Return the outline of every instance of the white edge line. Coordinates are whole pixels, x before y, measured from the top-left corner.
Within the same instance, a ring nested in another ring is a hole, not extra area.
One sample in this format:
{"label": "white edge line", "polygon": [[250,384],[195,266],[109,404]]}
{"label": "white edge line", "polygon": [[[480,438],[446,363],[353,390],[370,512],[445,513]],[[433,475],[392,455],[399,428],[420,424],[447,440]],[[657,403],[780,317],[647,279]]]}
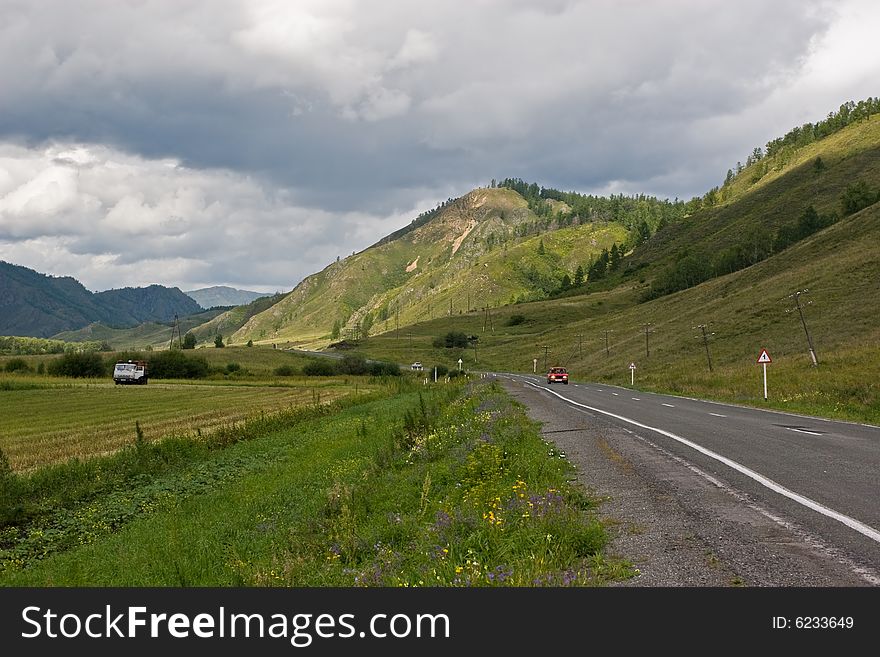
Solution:
{"label": "white edge line", "polygon": [[[833,418],[826,418],[817,416],[795,413],[796,412],[767,408],[760,408],[756,406],[749,406],[714,400],[673,394],[648,391],[640,391],[652,395],[669,397],[703,403],[717,405],[740,410],[753,411],[783,415],[823,422],[846,424],[863,427],[871,429],[880,429],[880,424],[873,424],[848,420]],[[526,378],[530,375],[515,373],[511,373],[515,376]],[[620,388],[622,387],[611,384],[605,384]],[[602,391],[597,389],[598,393]]]}
{"label": "white edge line", "polygon": [[662,405],[667,407],[674,408],[675,408],[675,406],[671,404],[666,403],[662,403]]}
{"label": "white edge line", "polygon": [[789,427],[785,427],[789,430],[795,432],[807,434],[816,436],[820,436],[824,434],[807,430]]}
{"label": "white edge line", "polygon": [[724,418],[728,417],[725,415],[712,412],[707,413],[712,416]]}
{"label": "white edge line", "polygon": [[[643,424],[632,419],[570,400],[555,392],[546,390],[567,403],[609,416],[619,420],[660,434],[668,437],[726,465],[773,491],[819,513],[835,520],[868,537],[876,542],[880,543],[880,532],[864,523],[827,507],[809,498],[788,489],[774,481],[754,471],[739,463],[668,431]],[[526,382],[533,387],[542,389],[532,383]]]}

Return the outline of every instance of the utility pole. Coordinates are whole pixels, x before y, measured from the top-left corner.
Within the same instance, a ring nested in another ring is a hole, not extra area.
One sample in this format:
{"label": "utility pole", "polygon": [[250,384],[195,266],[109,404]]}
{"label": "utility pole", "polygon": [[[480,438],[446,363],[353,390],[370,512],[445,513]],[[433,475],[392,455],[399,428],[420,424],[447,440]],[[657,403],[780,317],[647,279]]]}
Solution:
{"label": "utility pole", "polygon": [[702,333],[702,338],[704,345],[706,353],[709,371],[713,373],[713,368],[710,355],[708,340],[708,336],[714,335],[714,333],[707,334],[706,330],[709,326],[702,324],[692,328],[699,328]]}
{"label": "utility pole", "polygon": [[449,305],[449,316],[452,317],[453,309],[453,302],[451,297],[450,296]]}
{"label": "utility pole", "polygon": [[177,313],[174,316],[174,322],[172,325],[171,338],[169,346],[169,350],[172,350],[174,347],[174,341],[175,329],[177,334],[178,340],[178,346],[182,349],[182,338],[181,338],[179,322]]}
{"label": "utility pole", "polygon": [[544,371],[547,371],[547,366],[549,345],[542,345],[542,347],[541,347],[544,351],[544,357],[543,361],[544,365]]}
{"label": "utility pole", "polygon": [[653,331],[650,327],[653,325],[650,323],[646,323],[644,326],[645,330],[646,352],[646,358],[648,358],[650,354],[649,349],[649,334]]}
{"label": "utility pole", "polygon": [[[800,295],[808,293],[808,289],[803,289],[805,290],[795,292],[785,298],[795,298],[796,308],[798,312],[805,332],[812,361],[814,367],[818,365],[818,362],[812,340],[808,330],[800,301]],[[806,305],[809,305],[813,302],[809,301]],[[790,313],[790,310],[785,311]]]}
{"label": "utility pole", "polygon": [[470,311],[470,294],[468,290],[467,295],[467,307],[466,312],[469,313]]}
{"label": "utility pole", "polygon": [[605,338],[606,356],[610,355],[609,342],[609,333],[614,331],[612,330],[605,329],[604,332]]}
{"label": "utility pole", "polygon": [[581,334],[577,334],[576,336],[578,339],[578,356],[581,356],[582,352],[582,341],[583,335]]}

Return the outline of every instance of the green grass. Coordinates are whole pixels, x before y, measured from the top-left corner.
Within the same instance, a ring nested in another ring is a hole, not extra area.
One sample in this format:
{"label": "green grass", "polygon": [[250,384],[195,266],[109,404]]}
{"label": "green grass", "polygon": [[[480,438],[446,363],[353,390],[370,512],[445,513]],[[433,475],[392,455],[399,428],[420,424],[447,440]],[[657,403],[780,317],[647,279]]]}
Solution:
{"label": "green grass", "polygon": [[[537,357],[539,373],[545,368],[543,345],[548,346],[548,365],[563,364],[570,368],[574,380],[630,384],[629,363],[636,362],[636,385],[652,389],[880,424],[877,389],[880,367],[876,346],[880,333],[876,320],[880,273],[880,207],[875,205],[826,229],[771,258],[746,269],[647,303],[638,303],[639,284],[567,298],[511,306],[493,311],[491,326],[483,312],[409,326],[403,337],[377,336],[364,342],[361,351],[370,357],[455,367],[460,356],[466,369],[530,372]],[[434,349],[432,339],[454,329],[479,336],[477,351]],[[804,330],[789,293],[809,287],[804,314],[819,360],[818,369],[811,366]],[[765,403],[756,360],[761,348],[767,348],[772,356],[770,401]],[[710,375],[699,324],[708,324],[710,354],[715,372]],[[526,317],[522,325],[506,326],[507,320],[516,313]],[[651,356],[646,356],[645,324],[649,324],[648,348]]]}
{"label": "green grass", "polygon": [[[363,393],[376,388],[366,380],[336,377],[328,379],[289,379],[278,385],[267,382],[249,385],[226,383],[152,381],[146,386],[117,386],[105,381],[62,384],[60,379],[7,375],[0,383],[0,447],[7,456],[14,470],[25,470],[74,458],[84,459],[115,451],[130,443],[134,438],[135,422],[139,422],[147,441],[173,435],[191,435],[211,432],[223,426],[265,413],[314,404],[317,399],[324,403],[358,392]],[[10,378],[12,390],[1,385]]]}
{"label": "green grass", "polygon": [[306,419],[195,457],[140,481],[129,481],[41,516],[39,521],[4,533],[2,585],[9,586],[310,586],[393,585],[399,586],[594,585],[630,575],[629,566],[603,557],[607,535],[595,516],[595,502],[572,482],[572,466],[541,439],[536,426],[497,388],[486,387],[458,399],[456,386],[438,386],[349,407],[317,419]]}

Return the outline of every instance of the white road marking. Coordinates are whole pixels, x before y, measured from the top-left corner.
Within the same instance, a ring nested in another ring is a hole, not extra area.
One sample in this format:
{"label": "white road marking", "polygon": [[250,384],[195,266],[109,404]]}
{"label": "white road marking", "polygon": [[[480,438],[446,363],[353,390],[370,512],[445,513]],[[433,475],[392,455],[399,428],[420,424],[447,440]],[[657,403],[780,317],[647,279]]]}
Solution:
{"label": "white road marking", "polygon": [[633,397],[631,399],[636,401],[640,401],[642,399]]}
{"label": "white road marking", "polygon": [[[567,403],[593,411],[668,437],[730,467],[767,488],[823,515],[839,522],[876,542],[880,543],[880,532],[872,527],[855,519],[823,505],[807,497],[786,488],[780,484],[739,463],[673,433],[662,429],[649,426],[632,419],[574,401],[552,391],[548,391]],[[542,389],[538,386],[530,384],[535,388]]]}
{"label": "white road marking", "polygon": [[610,393],[615,396],[619,396],[618,393],[614,392]]}
{"label": "white road marking", "polygon": [[790,427],[786,427],[792,431],[811,435],[820,436],[822,435],[822,433],[810,431],[808,430]]}
{"label": "white road marking", "polygon": [[725,418],[727,417],[726,415],[710,412],[709,415],[717,417]]}
{"label": "white road marking", "polygon": [[662,405],[668,407],[673,408],[676,406],[666,403],[662,403]]}

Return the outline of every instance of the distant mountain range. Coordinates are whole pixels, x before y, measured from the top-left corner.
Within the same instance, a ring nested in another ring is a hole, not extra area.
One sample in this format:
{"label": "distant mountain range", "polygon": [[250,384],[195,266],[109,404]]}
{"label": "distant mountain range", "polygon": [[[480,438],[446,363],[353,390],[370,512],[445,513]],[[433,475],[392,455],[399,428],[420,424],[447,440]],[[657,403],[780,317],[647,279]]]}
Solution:
{"label": "distant mountain range", "polygon": [[113,327],[132,327],[147,321],[162,322],[172,321],[176,315],[183,317],[200,312],[204,309],[194,300],[179,289],[156,285],[140,288],[129,287],[92,293],[73,277],[57,277],[45,275],[22,266],[0,261],[0,335],[48,337],[64,331],[80,329],[97,321]]}
{"label": "distant mountain range", "polygon": [[206,309],[221,306],[238,306],[248,304],[261,297],[270,296],[269,294],[245,290],[238,289],[226,286],[213,286],[184,292],[184,293],[197,302],[201,307]]}

